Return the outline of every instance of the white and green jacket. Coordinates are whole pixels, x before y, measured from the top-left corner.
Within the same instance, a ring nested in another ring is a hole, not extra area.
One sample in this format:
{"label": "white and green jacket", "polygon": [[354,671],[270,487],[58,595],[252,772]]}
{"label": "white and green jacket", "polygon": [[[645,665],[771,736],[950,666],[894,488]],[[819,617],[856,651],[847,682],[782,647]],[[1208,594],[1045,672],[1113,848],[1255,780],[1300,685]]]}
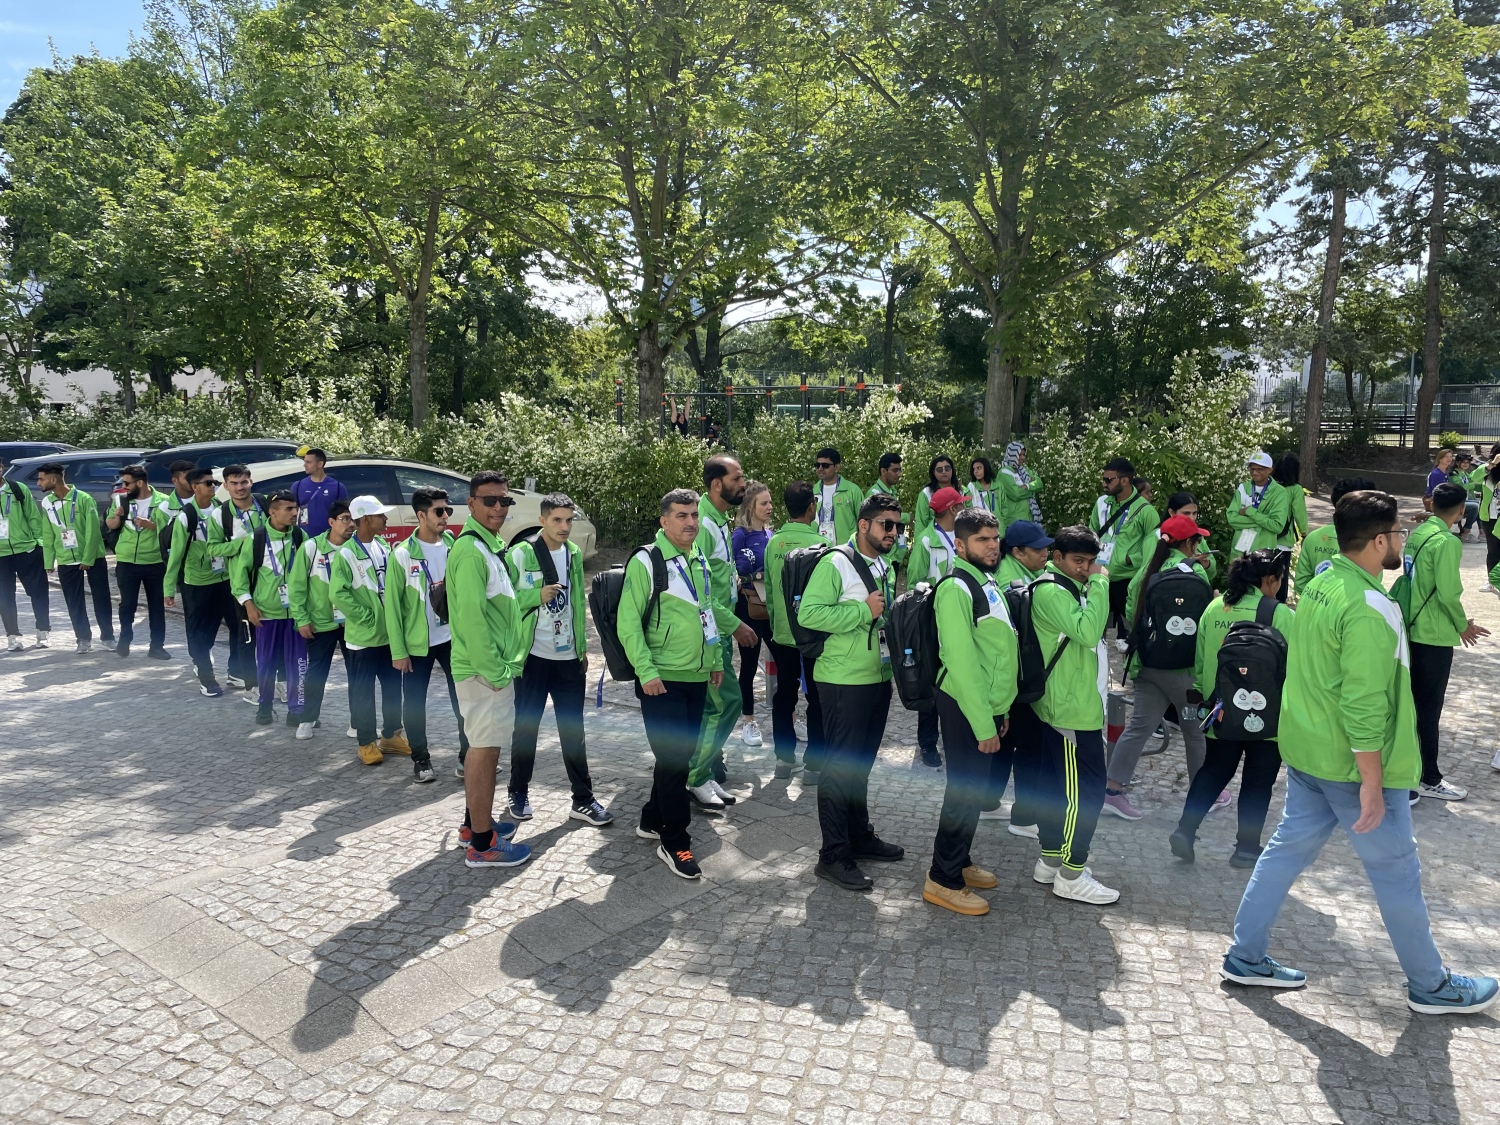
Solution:
{"label": "white and green jacket", "polygon": [[[430,652],[431,637],[428,610],[432,582],[423,549],[424,543],[414,533],[394,548],[387,569],[386,587],[383,598],[386,627],[393,660],[405,659],[410,656],[426,657]],[[456,537],[445,531],[441,537],[451,552]]]}
{"label": "white and green jacket", "polygon": [[[891,666],[881,638],[886,616],[874,620],[866,600],[870,592],[852,563],[839,551],[830,551],[814,566],[798,609],[798,620],[805,628],[827,632],[822,655],[817,659],[814,676],[817,682],[850,685],[879,683],[891,679]],[[894,599],[894,583],[886,559],[865,559],[888,607]]]}
{"label": "white and green jacket", "polygon": [[318,632],[329,632],[342,626],[345,620],[344,615],[332,605],[331,596],[332,556],[339,548],[329,543],[328,532],[304,541],[293,562],[290,586],[293,619],[299,628],[310,625]]}
{"label": "white and green jacket", "polygon": [[[528,650],[534,646],[536,631],[543,619],[540,601],[540,593],[546,582],[531,541],[527,538],[516,541],[507,554],[506,561],[516,587],[516,597],[523,614],[523,631],[528,641]],[[566,576],[559,575],[559,579],[565,579],[572,620],[573,655],[580,659],[586,654],[586,628],[584,618],[585,587],[582,554],[577,545],[570,540],[566,544],[569,562]]]}
{"label": "white and green jacket", "polygon": [[349,649],[375,648],[390,644],[383,599],[387,579],[390,548],[378,536],[366,545],[355,536],[348,540],[334,553],[331,564],[330,599],[333,606],[344,614],[346,620],[344,642]]}

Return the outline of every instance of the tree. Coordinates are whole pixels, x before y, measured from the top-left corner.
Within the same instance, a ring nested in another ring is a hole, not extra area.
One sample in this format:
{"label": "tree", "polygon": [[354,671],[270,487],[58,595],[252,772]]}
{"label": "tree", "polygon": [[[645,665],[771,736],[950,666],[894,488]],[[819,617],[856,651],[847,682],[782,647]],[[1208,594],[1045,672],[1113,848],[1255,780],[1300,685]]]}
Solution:
{"label": "tree", "polygon": [[871,0],[855,19],[829,20],[832,47],[870,92],[869,177],[884,197],[933,229],[983,296],[990,323],[983,439],[997,445],[1014,424],[1017,376],[1027,376],[1027,330],[1039,301],[1144,240],[1171,230],[1189,241],[1198,255],[1236,252],[1243,198],[1234,194],[1252,171],[1282,166],[1296,154],[1387,117],[1393,100],[1430,87],[1462,39],[1444,2],[1419,0],[1399,28],[1347,17],[1351,5],[1309,0],[1256,0],[1236,5],[1232,21],[1191,0],[1147,5],[1128,0],[1083,5],[1023,4],[1010,0]]}

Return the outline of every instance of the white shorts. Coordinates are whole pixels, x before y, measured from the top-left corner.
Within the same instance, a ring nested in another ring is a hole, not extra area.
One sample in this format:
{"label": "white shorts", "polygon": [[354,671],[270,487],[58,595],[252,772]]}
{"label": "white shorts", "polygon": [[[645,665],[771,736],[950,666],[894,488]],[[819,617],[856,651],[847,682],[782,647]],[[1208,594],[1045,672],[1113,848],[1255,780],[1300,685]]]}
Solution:
{"label": "white shorts", "polygon": [[482,676],[473,676],[457,681],[456,690],[460,712],[464,722],[464,732],[471,746],[483,748],[507,749],[512,741],[515,715],[513,683],[497,690]]}

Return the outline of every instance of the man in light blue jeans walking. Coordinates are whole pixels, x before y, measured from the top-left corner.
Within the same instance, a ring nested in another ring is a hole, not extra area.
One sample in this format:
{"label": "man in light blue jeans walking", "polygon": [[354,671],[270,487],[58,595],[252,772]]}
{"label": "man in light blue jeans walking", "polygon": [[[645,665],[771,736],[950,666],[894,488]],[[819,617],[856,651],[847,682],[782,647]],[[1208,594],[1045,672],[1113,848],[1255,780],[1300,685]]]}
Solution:
{"label": "man in light blue jeans walking", "polygon": [[1496,1002],[1500,981],[1451,973],[1445,966],[1432,937],[1408,799],[1421,771],[1410,682],[1408,643],[1401,609],[1388,597],[1380,580],[1382,571],[1403,567],[1401,535],[1395,499],[1379,491],[1356,491],[1343,496],[1334,513],[1340,552],[1302,593],[1291,632],[1278,740],[1288,768],[1288,789],[1282,820],[1256,865],[1235,919],[1234,940],[1220,970],[1224,979],[1246,985],[1288,988],[1304,985],[1306,975],[1267,956],[1271,926],[1297,877],[1313,862],[1336,827],[1343,827],[1367,872],[1388,933],[1407,978],[1409,1008],[1423,1014],[1482,1012]]}

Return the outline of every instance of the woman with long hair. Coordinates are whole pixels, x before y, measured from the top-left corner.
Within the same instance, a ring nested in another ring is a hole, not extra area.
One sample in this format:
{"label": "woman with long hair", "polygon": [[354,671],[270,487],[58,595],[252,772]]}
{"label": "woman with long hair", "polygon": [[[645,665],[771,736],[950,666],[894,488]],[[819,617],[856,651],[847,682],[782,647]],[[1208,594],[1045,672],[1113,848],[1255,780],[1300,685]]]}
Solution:
{"label": "woman with long hair", "polygon": [[[1146,743],[1162,721],[1169,707],[1175,706],[1179,713],[1186,713],[1193,682],[1193,668],[1147,668],[1133,653],[1127,662],[1127,672],[1134,680],[1135,689],[1131,716],[1109,759],[1104,810],[1127,820],[1139,820],[1144,814],[1130,802],[1126,793]],[[1130,637],[1138,639],[1147,604],[1149,584],[1156,575],[1178,566],[1187,566],[1208,587],[1208,580],[1201,563],[1199,548],[1207,532],[1187,517],[1175,516],[1163,523],[1150,562],[1132,579],[1127,595],[1126,618],[1130,625]],[[1203,735],[1190,722],[1182,727],[1190,776],[1202,766],[1205,751]]]}
{"label": "woman with long hair", "polygon": [[773,501],[765,483],[753,480],[746,483],[744,496],[739,505],[735,529],[732,534],[731,547],[740,580],[740,591],[735,615],[756,633],[756,641],[752,647],[739,646],[740,662],[739,680],[744,720],[740,738],[746,746],[759,747],[764,741],[754,717],[754,682],[762,645],[769,645],[771,637],[769,615],[765,605],[764,559],[766,547],[772,533]]}
{"label": "woman with long hair", "polygon": [[[1282,762],[1276,740],[1240,741],[1217,738],[1209,726],[1204,764],[1192,779],[1177,830],[1169,837],[1173,855],[1192,863],[1197,829],[1235,774],[1243,757],[1244,767],[1238,801],[1237,845],[1229,863],[1240,868],[1253,868],[1261,850],[1261,840],[1272,792]],[[1233,624],[1255,620],[1258,607],[1265,598],[1277,601],[1280,588],[1286,581],[1287,554],[1281,550],[1267,549],[1249,553],[1230,562],[1225,592],[1211,603],[1200,619],[1197,640],[1195,691],[1202,702],[1214,696],[1220,646]],[[1295,614],[1284,604],[1276,604],[1270,627],[1287,637]]]}
{"label": "woman with long hair", "polygon": [[1300,484],[1301,466],[1299,457],[1292,453],[1286,453],[1278,460],[1272,469],[1272,478],[1289,492],[1290,510],[1287,524],[1278,538],[1277,545],[1286,551],[1292,549],[1298,540],[1305,538],[1308,532],[1308,518],[1306,502],[1306,489]]}
{"label": "woman with long hair", "polygon": [[948,455],[940,455],[932,459],[929,466],[929,482],[919,495],[916,508],[913,532],[913,539],[931,527],[935,521],[930,506],[931,497],[940,489],[946,487],[958,488],[954,463]]}
{"label": "woman with long hair", "polygon": [[[971,462],[971,480],[965,491],[971,507],[982,509],[998,516],[1000,497],[995,480],[995,471],[993,463],[986,457],[975,457]],[[1007,525],[1001,522],[1002,529]]]}

